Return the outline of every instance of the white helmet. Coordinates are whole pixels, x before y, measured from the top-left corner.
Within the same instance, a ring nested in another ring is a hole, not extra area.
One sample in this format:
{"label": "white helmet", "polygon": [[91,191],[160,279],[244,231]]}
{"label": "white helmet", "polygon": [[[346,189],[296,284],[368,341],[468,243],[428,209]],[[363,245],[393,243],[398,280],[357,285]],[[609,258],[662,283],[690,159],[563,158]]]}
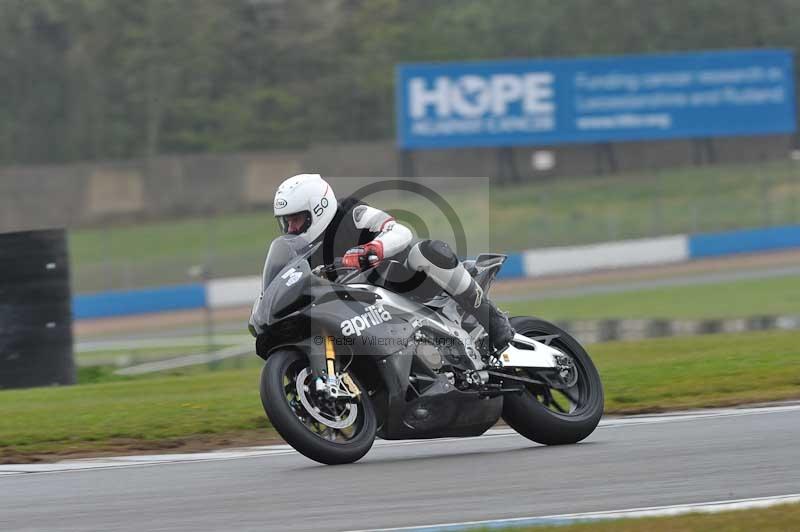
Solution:
{"label": "white helmet", "polygon": [[[318,174],[299,174],[284,180],[277,189],[274,200],[274,213],[284,234],[291,234],[302,235],[308,242],[312,242],[322,234],[334,218],[337,208],[337,201],[330,185]],[[302,217],[292,215],[303,215]]]}

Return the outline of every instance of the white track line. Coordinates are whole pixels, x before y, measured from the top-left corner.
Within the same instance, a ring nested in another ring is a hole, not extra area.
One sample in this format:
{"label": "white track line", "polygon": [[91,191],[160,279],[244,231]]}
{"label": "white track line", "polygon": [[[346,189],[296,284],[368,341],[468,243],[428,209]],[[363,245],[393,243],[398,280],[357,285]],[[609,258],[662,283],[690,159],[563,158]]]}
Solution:
{"label": "white track line", "polygon": [[512,528],[526,526],[565,525],[577,523],[628,518],[675,516],[691,513],[717,513],[727,511],[764,508],[780,504],[795,503],[800,502],[800,494],[697,503],[605,511],[503,519],[394,528],[366,529],[349,532],[453,532],[481,528]]}
{"label": "white track line", "polygon": [[[195,453],[136,455],[70,460],[52,463],[16,464],[0,465],[0,476],[8,476],[16,474],[65,472],[127,467],[135,467],[205,461],[214,461],[297,454],[288,444],[282,444]],[[788,405],[744,408],[733,408],[669,413],[654,415],[640,415],[616,418],[606,418],[600,421],[599,429],[703,420],[711,418],[769,414],[800,411],[800,404],[786,404]],[[451,442],[517,436],[516,432],[509,428],[490,429],[484,435],[474,438],[451,438],[391,441],[377,440],[374,448],[379,448],[412,445],[433,445]]]}
{"label": "white track line", "polygon": [[253,353],[254,348],[250,343],[231,346],[214,352],[181,356],[129,366],[115,371],[115,375],[138,375],[203,364],[220,361],[230,358],[236,357],[247,354]]}
{"label": "white track line", "polygon": [[[192,336],[190,337],[172,337],[137,339],[85,341],[77,343],[74,350],[78,353],[88,353],[100,351],[132,350],[137,349],[192,346],[205,347],[209,340],[209,336]],[[213,341],[218,344],[233,344],[252,343],[252,337],[246,334],[214,334]]]}

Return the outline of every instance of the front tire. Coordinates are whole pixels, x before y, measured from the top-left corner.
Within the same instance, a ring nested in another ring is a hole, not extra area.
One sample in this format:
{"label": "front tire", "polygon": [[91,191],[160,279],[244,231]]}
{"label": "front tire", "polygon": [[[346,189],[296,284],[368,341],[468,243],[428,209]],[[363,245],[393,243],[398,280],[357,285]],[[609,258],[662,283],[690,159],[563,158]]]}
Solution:
{"label": "front tire", "polygon": [[[315,398],[308,390],[297,388],[297,383],[303,381],[306,375],[310,375],[308,358],[299,352],[288,350],[278,350],[270,355],[261,372],[260,394],[263,407],[274,428],[294,448],[307,457],[323,464],[334,465],[356,462],[368,452],[374,441],[377,429],[376,413],[365,389],[351,376],[361,392],[357,399],[349,399],[340,412],[350,414],[355,411],[355,416],[341,416],[335,411],[329,415],[330,421],[325,418],[324,404],[314,415],[310,413],[308,407]],[[349,423],[346,428],[334,428],[339,423],[344,424]],[[340,417],[346,417],[345,422],[335,420]],[[337,405],[330,402],[330,408],[336,409]]]}
{"label": "front tire", "polygon": [[550,345],[571,357],[579,378],[574,386],[559,400],[554,397],[561,392],[544,386],[530,385],[522,393],[505,396],[502,417],[513,429],[530,440],[547,445],[557,445],[577,443],[590,435],[598,424],[603,414],[604,396],[600,377],[590,357],[579,343],[564,331],[549,322],[529,317],[515,317],[510,320],[516,332],[528,337],[551,336]]}

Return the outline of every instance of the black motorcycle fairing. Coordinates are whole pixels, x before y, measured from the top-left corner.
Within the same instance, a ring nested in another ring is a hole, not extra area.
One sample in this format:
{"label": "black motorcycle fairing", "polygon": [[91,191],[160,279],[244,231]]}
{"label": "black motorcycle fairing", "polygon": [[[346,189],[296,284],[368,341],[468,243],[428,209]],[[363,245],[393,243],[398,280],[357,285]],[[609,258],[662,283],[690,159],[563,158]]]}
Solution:
{"label": "black motorcycle fairing", "polygon": [[344,301],[355,301],[367,304],[373,304],[378,300],[378,296],[373,292],[361,287],[354,287],[344,286],[329,282],[323,279],[319,279],[319,281],[307,287],[307,294],[313,297],[317,305],[325,303],[335,300]]}
{"label": "black motorcycle fairing", "polygon": [[[308,356],[313,373],[322,376],[326,368],[324,344],[325,337],[333,337],[337,357],[351,356],[385,357],[402,350],[409,343],[414,330],[409,322],[413,317],[390,307],[391,318],[378,323],[373,319],[375,305],[380,299],[376,294],[362,288],[336,285],[324,279],[310,275],[302,284],[302,290],[296,291],[291,287],[282,287],[283,283],[273,283],[262,299],[262,315],[271,314],[269,322],[262,333],[257,336],[256,346],[257,354],[265,360],[278,348],[294,346]],[[270,301],[291,301],[292,296],[304,302],[301,308],[277,319],[268,306]],[[361,323],[369,326],[355,334],[345,335],[343,329],[347,321],[361,317]],[[275,284],[278,289],[273,293]]]}

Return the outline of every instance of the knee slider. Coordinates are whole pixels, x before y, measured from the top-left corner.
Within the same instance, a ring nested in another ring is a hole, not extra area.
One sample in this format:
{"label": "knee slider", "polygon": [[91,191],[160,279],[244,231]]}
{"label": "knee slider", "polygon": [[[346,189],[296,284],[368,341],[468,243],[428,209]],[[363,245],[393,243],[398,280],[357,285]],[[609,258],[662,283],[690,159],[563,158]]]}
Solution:
{"label": "knee slider", "polygon": [[451,269],[456,267],[459,263],[458,258],[447,243],[439,240],[425,240],[417,244],[419,248],[421,255],[432,264],[437,267],[445,269]]}

